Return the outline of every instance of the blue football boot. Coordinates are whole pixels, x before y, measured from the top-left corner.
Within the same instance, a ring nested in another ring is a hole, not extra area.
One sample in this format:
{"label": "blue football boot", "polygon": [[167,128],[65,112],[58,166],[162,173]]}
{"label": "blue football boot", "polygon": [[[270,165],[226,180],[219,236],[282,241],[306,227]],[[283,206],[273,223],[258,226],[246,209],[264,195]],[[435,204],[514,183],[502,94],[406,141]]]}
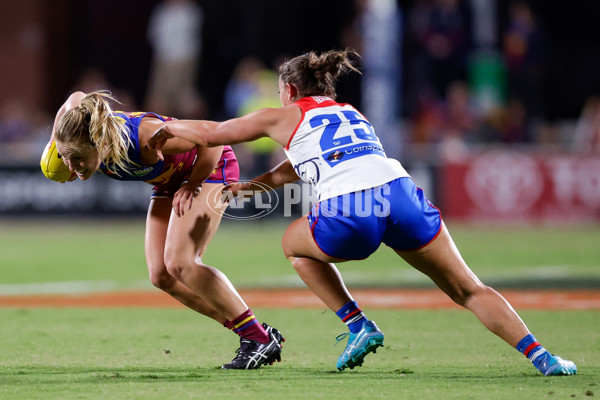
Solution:
{"label": "blue football boot", "polygon": [[349,335],[347,346],[337,361],[337,368],[340,372],[346,368],[352,369],[356,366],[361,366],[365,356],[371,352],[375,353],[377,348],[383,346],[384,335],[377,326],[374,321],[366,321],[358,333],[345,333],[340,335],[335,339],[339,342]]}
{"label": "blue football boot", "polygon": [[561,357],[548,353],[541,357],[545,358],[539,363],[539,369],[545,376],[566,375],[573,375],[577,373],[577,367],[573,362],[568,360],[563,360]]}

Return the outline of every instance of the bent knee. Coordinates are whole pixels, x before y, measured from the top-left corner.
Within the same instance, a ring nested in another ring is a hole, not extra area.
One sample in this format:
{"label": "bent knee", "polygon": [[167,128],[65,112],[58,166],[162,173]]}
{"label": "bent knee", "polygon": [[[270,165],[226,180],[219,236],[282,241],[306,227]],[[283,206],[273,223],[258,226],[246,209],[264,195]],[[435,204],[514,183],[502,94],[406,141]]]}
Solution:
{"label": "bent knee", "polygon": [[175,252],[170,252],[166,251],[164,261],[165,262],[166,270],[168,274],[178,280],[181,280],[181,276],[184,271],[192,262],[192,260],[188,260],[188,258],[181,253]]}
{"label": "bent knee", "polygon": [[281,240],[281,247],[286,258],[303,256],[304,255],[311,255],[311,248],[312,236],[306,220],[305,218],[301,218],[291,223],[284,233]]}
{"label": "bent knee", "polygon": [[191,255],[188,253],[182,252],[178,253],[172,252],[165,252],[165,264],[167,273],[179,281],[183,281],[184,279],[192,274],[196,274],[200,271],[203,273],[211,272],[213,268],[203,263],[200,256]]}
{"label": "bent knee", "polygon": [[461,306],[466,307],[469,302],[476,299],[481,296],[485,296],[490,294],[495,293],[494,289],[486,285],[482,284],[478,284],[468,288],[458,288],[454,291],[452,293],[448,293],[449,297],[457,304]]}
{"label": "bent knee", "polygon": [[291,259],[294,258],[293,255],[292,247],[289,243],[289,240],[287,239],[285,233],[281,240],[281,247],[284,255],[291,263]]}
{"label": "bent knee", "polygon": [[168,292],[174,285],[176,281],[174,277],[168,273],[167,269],[162,269],[157,272],[150,272],[150,281],[152,285],[161,290]]}

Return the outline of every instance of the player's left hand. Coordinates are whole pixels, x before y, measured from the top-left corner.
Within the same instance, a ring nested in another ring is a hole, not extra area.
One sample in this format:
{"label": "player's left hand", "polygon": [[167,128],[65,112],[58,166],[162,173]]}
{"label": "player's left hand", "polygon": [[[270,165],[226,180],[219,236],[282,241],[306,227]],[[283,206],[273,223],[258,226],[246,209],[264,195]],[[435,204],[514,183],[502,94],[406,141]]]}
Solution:
{"label": "player's left hand", "polygon": [[202,185],[202,182],[198,181],[186,181],[180,186],[179,190],[175,193],[172,204],[173,210],[178,217],[182,217],[185,213],[186,210],[190,210],[192,206],[195,197],[197,197],[200,193]]}

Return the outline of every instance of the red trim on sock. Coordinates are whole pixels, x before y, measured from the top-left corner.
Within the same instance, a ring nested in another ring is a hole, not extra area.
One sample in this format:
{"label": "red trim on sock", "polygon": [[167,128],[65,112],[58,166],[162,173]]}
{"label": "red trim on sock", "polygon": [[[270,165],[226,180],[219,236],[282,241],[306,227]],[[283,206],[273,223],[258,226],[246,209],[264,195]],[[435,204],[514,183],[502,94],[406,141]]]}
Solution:
{"label": "red trim on sock", "polygon": [[363,311],[359,308],[354,311],[350,313],[341,320],[344,322],[345,322],[349,319],[357,314],[362,312]]}
{"label": "red trim on sock", "polygon": [[531,343],[525,350],[523,354],[527,357],[528,357],[529,353],[536,347],[541,345],[538,341]]}

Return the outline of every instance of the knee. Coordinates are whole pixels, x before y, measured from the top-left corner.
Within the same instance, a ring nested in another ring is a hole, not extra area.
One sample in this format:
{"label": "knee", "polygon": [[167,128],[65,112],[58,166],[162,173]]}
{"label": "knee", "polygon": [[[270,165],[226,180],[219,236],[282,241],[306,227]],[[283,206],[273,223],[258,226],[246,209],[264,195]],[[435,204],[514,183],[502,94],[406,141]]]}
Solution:
{"label": "knee", "polygon": [[150,272],[150,280],[153,286],[157,288],[166,292],[169,292],[174,285],[176,281],[173,276],[168,273],[166,269],[162,269],[157,272]]}
{"label": "knee", "polygon": [[289,226],[284,233],[281,240],[281,247],[284,255],[288,260],[292,257],[298,257],[301,253],[305,253],[301,250],[304,246],[302,244],[305,239],[303,235],[298,233],[297,222],[299,221],[296,221]]}
{"label": "knee", "polygon": [[169,275],[178,281],[184,283],[193,276],[193,279],[199,279],[204,278],[208,274],[214,273],[213,268],[203,263],[199,254],[190,254],[190,252],[180,251],[170,251],[166,250],[164,258],[166,269]]}
{"label": "knee", "polygon": [[284,234],[281,241],[281,247],[284,255],[289,261],[293,263],[291,259],[294,258],[291,250],[291,246],[288,244],[288,240],[286,240],[286,235]]}
{"label": "knee", "polygon": [[301,265],[300,259],[292,256],[288,256],[286,257],[294,269],[297,271],[301,267],[300,263]]}
{"label": "knee", "polygon": [[182,276],[186,267],[190,263],[183,254],[184,253],[174,250],[165,250],[164,260],[167,271],[169,275],[177,280],[181,281]]}
{"label": "knee", "polygon": [[494,290],[490,287],[483,284],[478,284],[468,288],[459,288],[452,293],[449,294],[450,298],[456,303],[461,306],[468,308],[468,303],[474,301],[483,296],[491,294]]}

